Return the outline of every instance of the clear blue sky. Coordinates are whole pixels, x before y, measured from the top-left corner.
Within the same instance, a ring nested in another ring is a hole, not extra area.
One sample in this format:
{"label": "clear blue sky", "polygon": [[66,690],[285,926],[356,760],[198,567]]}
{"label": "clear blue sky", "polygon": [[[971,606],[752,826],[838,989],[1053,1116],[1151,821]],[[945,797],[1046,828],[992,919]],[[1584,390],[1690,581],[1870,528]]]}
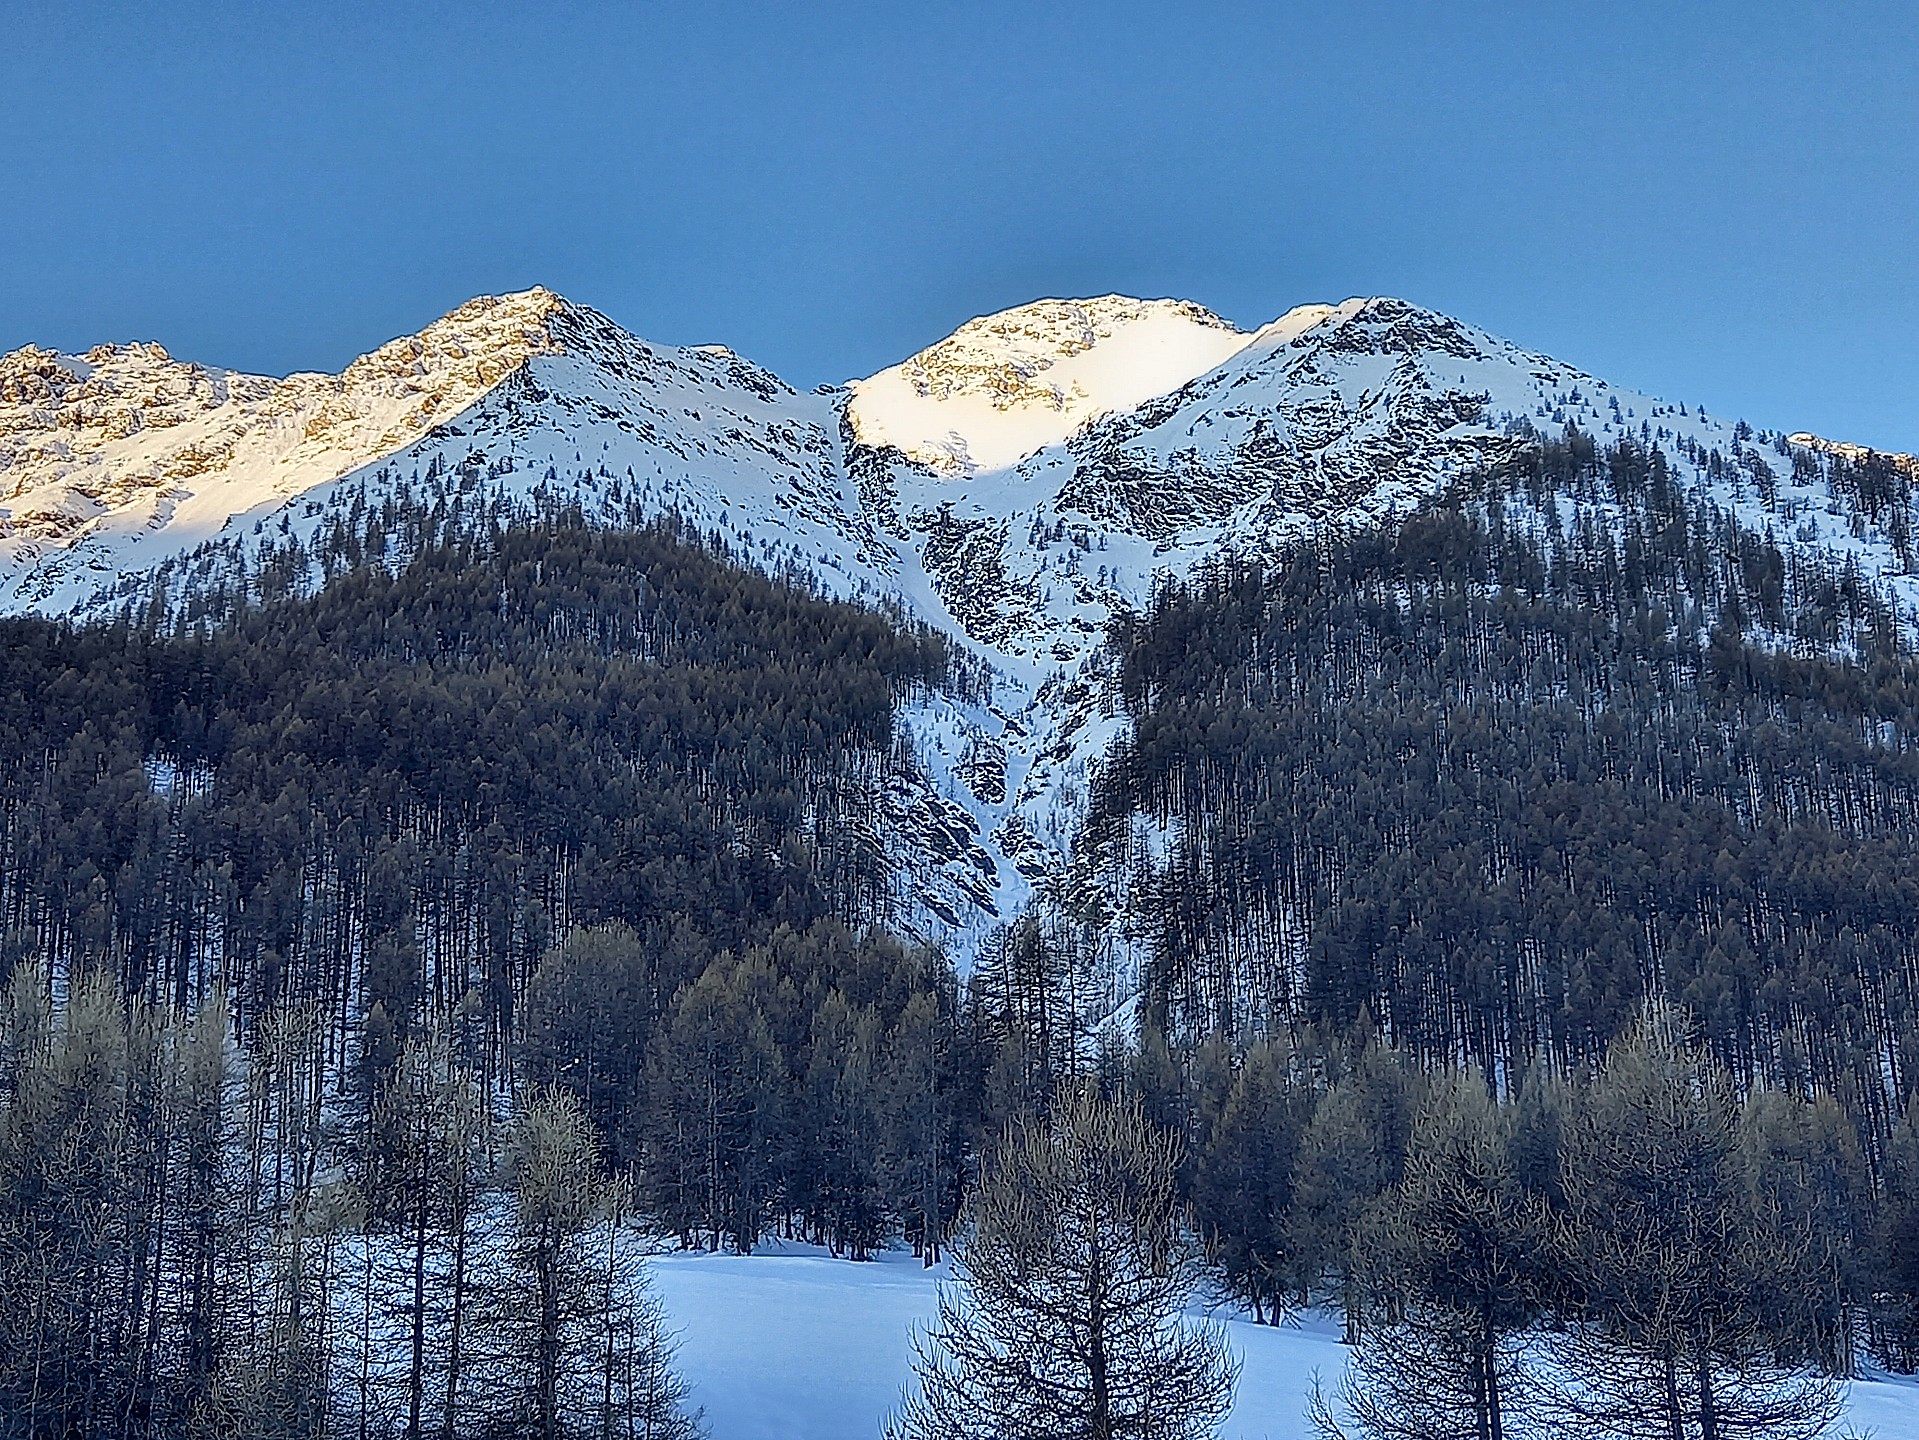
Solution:
{"label": "clear blue sky", "polygon": [[1179,294],[1251,325],[1304,301],[1385,292],[1443,309],[1623,383],[1774,424],[1919,450],[1919,5],[1698,0],[1652,3],[995,3],[472,3],[126,4],[0,0],[0,349],[156,337],[181,356],[261,371],[332,367],[478,293],[545,283],[662,342],[724,341],[805,386],[873,371],[980,313],[1048,294]]}

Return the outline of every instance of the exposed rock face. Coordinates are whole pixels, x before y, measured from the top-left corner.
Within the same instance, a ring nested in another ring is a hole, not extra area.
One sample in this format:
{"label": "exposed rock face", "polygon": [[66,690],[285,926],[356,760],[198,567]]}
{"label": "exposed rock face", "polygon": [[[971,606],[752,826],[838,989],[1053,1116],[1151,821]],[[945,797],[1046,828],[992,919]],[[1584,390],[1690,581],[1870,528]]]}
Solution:
{"label": "exposed rock face", "polygon": [[1849,442],[1832,440],[1806,432],[1797,432],[1787,438],[1791,444],[1821,453],[1834,455],[1855,463],[1863,463],[1878,459],[1919,483],[1919,456],[1898,452],[1879,451]]}
{"label": "exposed rock face", "polygon": [[[173,527],[182,538],[206,538],[234,515],[276,498],[290,496],[420,440],[434,425],[459,413],[535,355],[560,352],[551,324],[568,309],[557,295],[538,289],[502,299],[478,298],[414,335],[398,339],[355,361],[339,375],[299,374],[276,380],[174,360],[159,344],[102,345],[74,358],[29,346],[0,358],[0,573],[28,571],[51,556],[42,582],[61,572],[57,551],[78,540]],[[14,593],[27,603],[55,597],[57,585],[28,583]]]}

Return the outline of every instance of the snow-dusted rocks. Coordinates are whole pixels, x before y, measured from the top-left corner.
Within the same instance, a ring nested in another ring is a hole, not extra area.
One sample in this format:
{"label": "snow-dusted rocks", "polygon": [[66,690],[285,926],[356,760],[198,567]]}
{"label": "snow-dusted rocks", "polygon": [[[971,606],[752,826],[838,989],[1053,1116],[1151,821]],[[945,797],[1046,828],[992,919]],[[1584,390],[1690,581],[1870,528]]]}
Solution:
{"label": "snow-dusted rocks", "polygon": [[1099,644],[1114,612],[1146,602],[1157,584],[1228,550],[1255,554],[1319,524],[1402,512],[1515,444],[1526,426],[1554,434],[1570,421],[1603,443],[1628,437],[1664,448],[1678,478],[1779,539],[1844,552],[1911,604],[1919,590],[1893,543],[1794,457],[1844,453],[1808,437],[1795,442],[1624,390],[1437,313],[1387,298],[1300,307],[1250,334],[1188,302],[1117,298],[1039,302],[976,320],[904,363],[838,389],[805,394],[724,347],[671,348],[640,340],[599,313],[540,289],[471,303],[329,376],[253,377],[177,361],[156,345],[104,346],[74,358],[29,347],[0,358],[0,612],[99,613],[140,599],[160,576],[173,591],[300,554],[305,541],[391,505],[569,504],[598,524],[669,512],[725,539],[746,562],[804,573],[825,593],[890,604],[951,634],[994,674],[990,696],[926,698],[902,717],[919,761],[887,788],[880,840],[900,859],[900,924],[965,949],[1064,867],[1093,766],[1117,732]]}
{"label": "snow-dusted rocks", "polygon": [[502,299],[479,298],[422,330],[360,358],[339,375],[299,374],[276,380],[174,360],[159,344],[101,345],[78,357],[27,347],[0,358],[0,579],[8,608],[60,609],[85,599],[93,586],[87,572],[115,574],[219,533],[232,516],[304,491],[420,439],[432,426],[465,408],[533,356],[558,350],[547,323],[565,304],[550,292],[538,289]]}
{"label": "snow-dusted rocks", "polygon": [[1004,469],[1035,451],[1063,441],[1089,419],[1131,409],[1213,368],[1244,345],[1250,337],[1201,306],[1174,300],[1138,300],[1110,295],[1088,300],[1045,300],[970,321],[952,335],[898,365],[848,387],[854,396],[848,410],[856,440],[875,448],[894,447],[910,459],[948,476]]}
{"label": "snow-dusted rocks", "polygon": [[1806,432],[1798,432],[1786,437],[1791,445],[1812,451],[1837,456],[1854,463],[1860,463],[1875,458],[1879,458],[1919,483],[1919,455],[1891,452],[1880,452],[1849,442],[1833,440]]}

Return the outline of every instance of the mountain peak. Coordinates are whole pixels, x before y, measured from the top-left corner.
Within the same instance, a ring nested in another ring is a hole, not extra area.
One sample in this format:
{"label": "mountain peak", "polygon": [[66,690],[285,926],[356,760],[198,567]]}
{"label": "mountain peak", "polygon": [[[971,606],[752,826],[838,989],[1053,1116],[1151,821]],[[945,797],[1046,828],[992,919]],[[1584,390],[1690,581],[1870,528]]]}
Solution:
{"label": "mountain peak", "polygon": [[921,463],[951,475],[1006,468],[1033,451],[1059,442],[1096,416],[1130,408],[1208,372],[1253,338],[1204,307],[1187,301],[1107,295],[1083,299],[1044,299],[971,320],[948,337],[896,366],[853,384],[849,413],[858,439],[872,446],[894,446]]}
{"label": "mountain peak", "polygon": [[534,356],[560,353],[569,338],[606,323],[542,287],[507,295],[477,297],[424,327],[358,358],[337,375],[307,372],[278,378],[228,371],[179,360],[155,343],[104,344],[75,357],[28,345],[0,358],[0,572],[29,565],[103,526],[137,535],[189,518],[208,532],[262,501],[299,492],[416,441],[463,410]]}
{"label": "mountain peak", "polygon": [[478,296],[412,334],[398,338],[351,363],[338,379],[348,388],[383,376],[399,383],[430,377],[445,383],[433,387],[465,404],[533,355],[555,353],[562,347],[555,333],[555,319],[575,317],[582,312],[554,292],[537,287],[500,296]]}
{"label": "mountain peak", "polygon": [[1114,722],[1101,708],[1099,645],[1115,613],[1145,604],[1161,584],[1226,553],[1256,555],[1320,526],[1404,514],[1457,479],[1507,458],[1528,431],[1661,446],[1683,487],[1706,487],[1756,528],[1862,554],[1865,565],[1919,595],[1907,556],[1872,528],[1831,527],[1824,466],[1802,467],[1784,442],[1610,384],[1439,313],[1385,295],[1299,306],[1251,333],[1190,302],[1117,296],[1040,300],[976,319],[888,371],[823,394],[801,394],[724,346],[651,346],[595,311],[541,288],[474,299],[330,375],[253,376],[180,362],[156,344],[105,345],[75,357],[29,347],[0,358],[0,611],[108,613],[158,586],[175,595],[301,563],[381,506],[498,505],[517,515],[560,503],[607,525],[665,513],[773,571],[807,574],[825,593],[897,603],[979,655],[995,672],[990,705],[929,700],[913,715],[930,781],[905,787],[892,814],[917,816],[909,891],[948,937],[1016,910],[1028,886],[1062,862],[1072,808]]}
{"label": "mountain peak", "polygon": [[952,349],[983,348],[1057,360],[1087,350],[1144,322],[1170,320],[1236,336],[1245,332],[1196,302],[1170,298],[1142,299],[1115,294],[1085,298],[1044,298],[971,319],[949,337],[914,356],[910,364]]}

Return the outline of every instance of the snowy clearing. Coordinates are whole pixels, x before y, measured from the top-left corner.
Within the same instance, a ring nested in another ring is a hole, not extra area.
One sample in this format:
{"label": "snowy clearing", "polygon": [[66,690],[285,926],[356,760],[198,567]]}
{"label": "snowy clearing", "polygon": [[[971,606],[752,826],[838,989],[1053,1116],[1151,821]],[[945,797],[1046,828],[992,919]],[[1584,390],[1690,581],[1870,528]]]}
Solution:
{"label": "snowy clearing", "polygon": [[[810,1247],[776,1247],[750,1257],[688,1253],[667,1254],[651,1263],[651,1276],[678,1336],[680,1368],[705,1416],[712,1440],[874,1440],[908,1379],[908,1327],[931,1316],[942,1268],[929,1271],[903,1251],[863,1264],[833,1259]],[[1244,1366],[1233,1413],[1223,1434],[1231,1440],[1305,1440],[1304,1401],[1314,1372],[1334,1381],[1346,1363],[1333,1321],[1320,1317],[1278,1329],[1224,1316]],[[1877,1378],[1854,1384],[1847,1419],[1854,1430],[1885,1440],[1919,1440],[1919,1381]]]}

